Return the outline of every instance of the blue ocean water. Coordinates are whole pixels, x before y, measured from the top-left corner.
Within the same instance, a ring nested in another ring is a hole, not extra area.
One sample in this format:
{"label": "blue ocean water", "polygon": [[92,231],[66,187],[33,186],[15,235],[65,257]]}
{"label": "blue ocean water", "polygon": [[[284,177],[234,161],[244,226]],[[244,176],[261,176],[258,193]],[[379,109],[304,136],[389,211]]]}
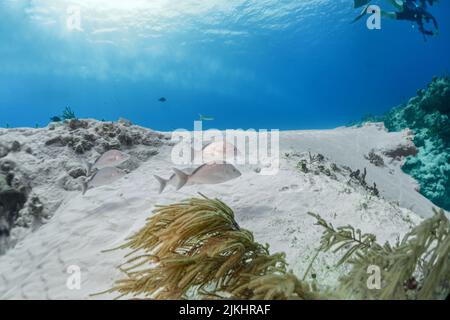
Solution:
{"label": "blue ocean water", "polygon": [[[215,117],[207,126],[221,129],[234,128],[301,129],[337,127],[359,119],[366,114],[380,114],[413,96],[418,88],[424,87],[434,75],[445,74],[450,68],[450,3],[444,0],[430,8],[440,23],[440,34],[426,41],[409,22],[382,20],[382,30],[368,30],[364,19],[354,24],[349,23],[359,12],[352,7],[353,0],[136,0],[0,0],[0,126],[45,126],[51,116],[58,115],[67,106],[72,107],[78,117],[111,120],[125,117],[138,124],[160,130],[191,129],[199,114]],[[76,8],[80,10],[80,30],[73,30],[67,23]],[[372,1],[385,9],[390,8],[386,1]],[[167,102],[157,101],[164,96]]]}

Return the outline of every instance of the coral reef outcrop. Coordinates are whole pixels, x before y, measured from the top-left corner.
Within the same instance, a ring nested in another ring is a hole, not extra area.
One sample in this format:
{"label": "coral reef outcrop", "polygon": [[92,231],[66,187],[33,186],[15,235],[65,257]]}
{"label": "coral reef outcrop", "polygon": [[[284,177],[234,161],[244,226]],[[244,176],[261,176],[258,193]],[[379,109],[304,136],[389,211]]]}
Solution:
{"label": "coral reef outcrop", "polygon": [[121,119],[117,122],[106,122],[94,120],[74,118],[59,122],[54,122],[43,128],[18,128],[0,129],[0,254],[12,247],[29,233],[48,221],[60,205],[68,192],[79,192],[81,179],[86,175],[86,162],[94,163],[95,159],[105,152],[112,149],[119,149],[130,155],[130,159],[122,165],[122,169],[131,172],[157,154],[160,147],[171,144],[169,136],[141,127],[133,125],[129,120]]}
{"label": "coral reef outcrop", "polygon": [[414,143],[417,149],[417,154],[412,150],[405,150],[409,155],[403,167],[404,171],[412,176],[419,182],[421,193],[443,209],[450,210],[450,92],[450,79],[446,77],[434,77],[432,81],[427,88],[418,90],[417,96],[412,98],[405,104],[391,110],[384,118],[385,127],[391,131],[399,131],[409,127],[414,133]]}

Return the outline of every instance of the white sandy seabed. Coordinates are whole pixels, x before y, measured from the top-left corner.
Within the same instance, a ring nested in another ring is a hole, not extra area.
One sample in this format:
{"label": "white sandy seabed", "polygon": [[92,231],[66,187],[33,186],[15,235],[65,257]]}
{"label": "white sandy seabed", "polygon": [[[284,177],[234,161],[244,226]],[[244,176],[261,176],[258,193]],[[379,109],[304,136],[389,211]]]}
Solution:
{"label": "white sandy seabed", "polygon": [[[219,185],[188,186],[177,192],[170,189],[159,195],[157,182],[153,178],[154,174],[166,177],[170,175],[173,165],[170,160],[171,147],[161,146],[160,153],[143,164],[124,178],[110,185],[90,190],[84,197],[77,191],[69,192],[48,223],[33,232],[0,258],[0,299],[111,299],[115,295],[89,296],[95,293],[111,288],[115,281],[123,277],[116,267],[123,262],[124,251],[101,253],[106,249],[117,247],[128,237],[141,228],[150,215],[155,204],[169,204],[195,196],[200,192],[212,198],[217,197],[234,209],[237,222],[244,228],[251,230],[259,243],[269,243],[271,252],[285,252],[290,266],[296,275],[302,277],[318,247],[322,230],[307,213],[312,212],[317,213],[335,226],[351,224],[364,232],[376,234],[379,242],[389,241],[394,242],[423,219],[431,215],[433,204],[416,191],[417,183],[400,169],[402,162],[385,157],[386,167],[376,167],[364,157],[372,150],[381,151],[412,143],[410,132],[388,133],[379,123],[357,128],[341,128],[325,131],[296,131],[280,132],[281,162],[279,174],[272,176],[261,176],[251,167],[238,167],[242,172],[241,178]],[[296,155],[309,152],[323,154],[328,161],[355,169],[368,168],[367,182],[376,182],[382,198],[371,197],[362,189],[347,186],[348,177],[333,179],[325,175],[305,174],[296,169]],[[333,267],[338,258],[332,254],[320,254],[312,269],[319,283],[331,286],[337,285],[337,279],[344,269]],[[66,284],[69,277],[68,268],[74,265],[81,269],[81,289],[71,291]]]}

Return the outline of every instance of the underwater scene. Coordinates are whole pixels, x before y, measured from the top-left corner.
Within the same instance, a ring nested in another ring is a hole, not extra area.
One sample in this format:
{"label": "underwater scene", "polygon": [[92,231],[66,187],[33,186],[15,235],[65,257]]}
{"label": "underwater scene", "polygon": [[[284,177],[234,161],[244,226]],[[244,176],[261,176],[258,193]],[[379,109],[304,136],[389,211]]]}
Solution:
{"label": "underwater scene", "polygon": [[[450,292],[450,6],[448,0],[8,0],[0,0],[0,300],[189,300],[171,311],[176,316],[212,317],[222,315],[275,316],[270,303],[276,300],[445,300]],[[209,309],[206,300],[232,301],[265,300],[243,309]]]}

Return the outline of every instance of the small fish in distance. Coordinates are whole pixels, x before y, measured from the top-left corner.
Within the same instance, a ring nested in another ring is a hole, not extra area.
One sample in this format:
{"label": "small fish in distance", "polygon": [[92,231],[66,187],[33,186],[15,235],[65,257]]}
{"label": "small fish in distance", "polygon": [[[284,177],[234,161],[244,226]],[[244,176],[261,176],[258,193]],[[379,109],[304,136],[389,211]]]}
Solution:
{"label": "small fish in distance", "polygon": [[101,169],[96,172],[90,177],[86,178],[82,183],[82,194],[84,195],[89,189],[99,187],[110,184],[120,179],[126,175],[124,171],[117,168],[111,167],[107,167]]}
{"label": "small fish in distance", "polygon": [[214,121],[214,117],[206,116],[205,116],[201,114],[199,114],[199,121]]}
{"label": "small fish in distance", "polygon": [[163,103],[168,101],[167,100],[165,97],[161,97],[158,101]]}

